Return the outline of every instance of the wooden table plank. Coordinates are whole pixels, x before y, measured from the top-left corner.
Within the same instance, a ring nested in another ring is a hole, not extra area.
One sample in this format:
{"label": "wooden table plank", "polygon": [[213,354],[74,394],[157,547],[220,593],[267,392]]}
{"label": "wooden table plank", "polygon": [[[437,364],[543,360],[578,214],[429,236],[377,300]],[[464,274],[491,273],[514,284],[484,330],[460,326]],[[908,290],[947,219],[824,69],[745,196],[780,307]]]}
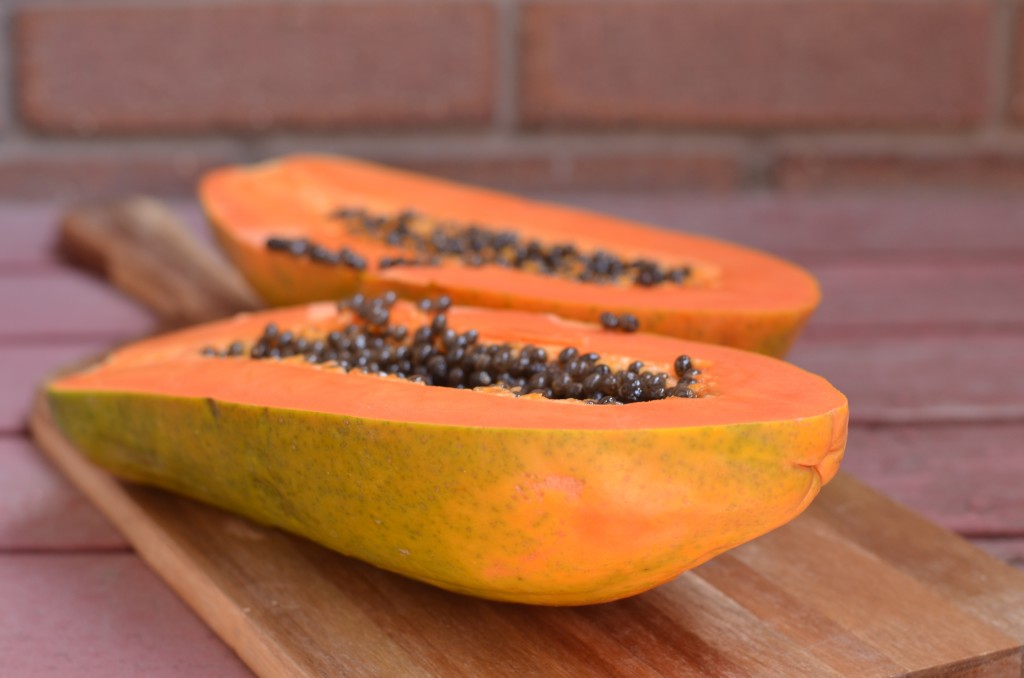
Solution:
{"label": "wooden table plank", "polygon": [[28,203],[19,203],[0,201],[0,270],[10,270],[14,268],[29,268],[50,262],[54,257],[52,249],[55,241],[56,227],[63,209],[58,205],[34,202]]}
{"label": "wooden table plank", "polygon": [[854,329],[863,333],[865,329],[892,328],[924,329],[957,327],[975,331],[982,327],[1024,329],[1024,256],[1017,262],[954,262],[940,266],[917,263],[839,263],[812,266],[822,286],[823,301],[811,321],[813,328]]}
{"label": "wooden table plank", "polygon": [[0,372],[3,376],[3,386],[0,390],[0,435],[26,431],[26,420],[34,394],[41,382],[49,375],[69,366],[99,356],[109,348],[110,341],[102,339],[80,339],[66,342],[42,343],[27,345],[16,341],[12,343],[0,341]]}
{"label": "wooden table plank", "polygon": [[814,648],[814,654],[830,667],[844,675],[854,674],[887,676],[900,674],[905,670],[884,652],[852,633],[824,612],[808,607],[801,599],[802,587],[790,588],[781,585],[754,567],[750,567],[736,554],[726,553],[701,566],[698,572],[700,577],[719,588],[728,588],[732,597],[736,602],[765,620],[801,646]]}
{"label": "wooden table plank", "polygon": [[532,195],[613,215],[730,240],[795,258],[803,264],[814,264],[829,260],[885,260],[914,258],[918,260],[975,259],[1018,257],[1024,255],[1024,200],[1015,195],[899,195],[879,193],[865,193],[846,195],[815,195],[740,194],[724,200],[715,196],[682,196],[669,193],[559,192]]}
{"label": "wooden table plank", "polygon": [[922,426],[855,426],[850,433],[848,452],[843,463],[843,469],[940,525],[966,535],[1024,535],[1024,456],[1021,452],[1021,442],[1024,438],[1024,422],[976,424],[934,424]]}
{"label": "wooden table plank", "polygon": [[133,554],[66,554],[61,556],[0,554],[0,676],[58,676],[70,678],[98,676],[147,676],[152,678],[190,676],[247,676],[252,675],[233,653]]}
{"label": "wooden table plank", "polygon": [[128,544],[121,535],[95,508],[36,448],[27,438],[20,436],[2,436],[0,440],[0,552],[97,550],[104,551],[129,549]]}
{"label": "wooden table plank", "polygon": [[156,323],[151,313],[140,305],[95,277],[66,267],[21,271],[15,274],[0,274],[0,314],[9,320],[0,326],[0,340],[22,337],[32,340],[42,337],[76,338],[87,337],[108,338],[111,342],[141,336],[155,330]]}
{"label": "wooden table plank", "polygon": [[976,335],[961,333],[927,333],[919,336],[852,335],[809,336],[799,340],[788,358],[797,365],[824,376],[849,397],[852,422],[861,423],[895,423],[1009,421],[1024,421],[1024,381],[1020,377],[1020,368],[1024,363],[1024,333],[984,333]]}

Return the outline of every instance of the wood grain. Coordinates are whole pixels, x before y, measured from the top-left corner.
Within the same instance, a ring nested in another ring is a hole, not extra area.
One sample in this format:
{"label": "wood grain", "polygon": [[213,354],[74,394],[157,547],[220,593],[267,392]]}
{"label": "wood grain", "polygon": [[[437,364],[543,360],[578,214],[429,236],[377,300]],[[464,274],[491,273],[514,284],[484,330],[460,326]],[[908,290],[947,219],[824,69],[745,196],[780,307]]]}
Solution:
{"label": "wood grain", "polygon": [[169,326],[173,327],[220,318],[236,312],[256,308],[261,304],[238,273],[228,267],[205,246],[194,238],[180,222],[174,212],[158,201],[146,198],[133,198],[106,205],[85,207],[69,212],[61,224],[59,249],[71,260],[102,275],[114,286],[148,306]]}
{"label": "wood grain", "polygon": [[889,565],[915,578],[922,584],[969,613],[985,620],[1008,635],[1018,637],[1024,620],[1024,591],[1019,586],[1021,574],[999,560],[978,558],[978,550],[960,538],[949,539],[952,533],[906,509],[880,493],[859,491],[865,486],[853,482],[830,485],[827,501],[815,501],[806,513],[802,524],[816,522],[825,525],[846,540],[876,555]]}

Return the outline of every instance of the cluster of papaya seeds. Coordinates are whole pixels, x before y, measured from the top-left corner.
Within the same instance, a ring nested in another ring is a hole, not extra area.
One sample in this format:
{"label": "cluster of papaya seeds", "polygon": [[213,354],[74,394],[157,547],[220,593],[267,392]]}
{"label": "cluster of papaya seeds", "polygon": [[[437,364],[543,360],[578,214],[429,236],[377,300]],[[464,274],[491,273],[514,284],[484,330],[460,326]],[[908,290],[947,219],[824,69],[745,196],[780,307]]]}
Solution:
{"label": "cluster of papaya seeds", "polygon": [[[236,338],[224,347],[204,346],[201,352],[206,356],[259,359],[284,359],[298,356],[310,363],[400,378],[430,385],[457,388],[494,387],[504,389],[512,396],[535,395],[549,399],[575,399],[590,404],[623,404],[654,401],[669,397],[698,398],[699,371],[688,354],[675,357],[672,372],[648,369],[640,359],[612,367],[596,352],[583,352],[575,346],[562,347],[556,354],[541,346],[482,340],[476,328],[460,332],[448,326],[446,312],[452,304],[448,297],[421,300],[417,308],[429,314],[414,326],[392,323],[390,310],[398,297],[392,293],[369,299],[360,293],[338,303],[339,310],[350,310],[348,321],[329,331],[309,332],[281,328],[270,322],[258,338]],[[610,329],[620,326],[616,323],[604,325]]]}

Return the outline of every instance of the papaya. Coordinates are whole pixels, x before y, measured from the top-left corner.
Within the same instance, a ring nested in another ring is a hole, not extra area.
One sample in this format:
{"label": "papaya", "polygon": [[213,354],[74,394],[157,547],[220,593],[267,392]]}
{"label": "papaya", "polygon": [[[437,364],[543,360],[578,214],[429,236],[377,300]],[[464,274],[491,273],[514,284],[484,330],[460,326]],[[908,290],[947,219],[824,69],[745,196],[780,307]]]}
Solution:
{"label": "papaya", "polygon": [[816,280],[802,268],[761,252],[709,238],[672,232],[620,219],[516,197],[347,158],[303,155],[247,166],[223,166],[204,175],[199,186],[200,201],[223,251],[269,305],[283,305],[335,298],[359,291],[374,295],[390,289],[409,299],[444,293],[460,304],[555,313],[566,318],[597,322],[603,313],[635,313],[642,331],[726,345],[776,356],[784,355],[819,302],[821,294]]}
{"label": "papaya", "polygon": [[548,605],[583,605],[615,600],[648,590],[799,515],[836,472],[847,442],[847,399],[824,379],[775,358],[725,347],[639,332],[630,334],[549,314],[450,305],[444,298],[417,304],[385,295],[372,300],[358,295],[343,303],[322,302],[245,314],[121,347],[96,365],[48,383],[47,394],[57,425],[88,457],[120,478],[167,489],[300,535],[379,567],[455,592],[495,600]]}

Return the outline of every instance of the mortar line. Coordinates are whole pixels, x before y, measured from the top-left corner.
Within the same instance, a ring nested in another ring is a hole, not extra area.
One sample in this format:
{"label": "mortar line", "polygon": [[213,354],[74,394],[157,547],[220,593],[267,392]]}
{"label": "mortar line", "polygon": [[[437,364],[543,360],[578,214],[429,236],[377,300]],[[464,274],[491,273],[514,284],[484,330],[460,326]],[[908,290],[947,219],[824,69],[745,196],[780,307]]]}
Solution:
{"label": "mortar line", "polygon": [[[242,151],[248,154],[292,147],[347,148],[353,153],[409,157],[487,157],[495,153],[518,157],[541,154],[551,157],[576,157],[598,152],[593,142],[600,141],[600,153],[667,153],[712,152],[739,153],[745,158],[751,187],[762,187],[757,179],[776,154],[787,151],[799,152],[918,153],[940,157],[979,151],[979,138],[954,131],[947,133],[905,133],[881,130],[872,132],[831,131],[819,133],[787,131],[761,135],[744,131],[616,131],[608,133],[571,130],[500,134],[495,131],[408,130],[293,132],[282,131],[260,136],[219,132],[188,134],[102,135],[88,138],[71,135],[29,135],[19,130],[17,120],[9,125],[0,136],[0,146],[8,152],[24,153],[37,158],[62,158],[68,154],[85,156],[124,153],[140,156],[177,151],[195,152]],[[999,132],[999,150],[1013,155],[1024,153],[1024,128],[1008,126]]]}
{"label": "mortar line", "polygon": [[492,3],[496,15],[495,76],[497,81],[494,90],[494,110],[493,129],[498,136],[513,136],[518,129],[519,117],[518,113],[519,99],[519,52],[520,4],[496,1]]}
{"label": "mortar line", "polygon": [[994,91],[992,104],[995,128],[1003,130],[1009,129],[1014,130],[1019,129],[1013,125],[1014,103],[1014,92],[1018,75],[1017,54],[1017,32],[1021,15],[1021,4],[1015,0],[1007,0],[996,6],[994,13],[995,27],[993,31],[993,61],[990,68],[999,84]]}
{"label": "mortar line", "polygon": [[16,97],[17,93],[16,50],[14,19],[15,15],[10,5],[6,3],[0,3],[0,21],[3,27],[3,36],[6,40],[6,47],[2,69],[0,76],[3,80],[3,104],[0,108],[0,139],[6,141],[8,137],[16,135],[20,132],[19,125],[20,121],[17,112]]}
{"label": "mortar line", "polygon": [[991,107],[989,124],[994,131],[999,132],[1015,129],[1012,123],[1014,100],[1013,96],[1017,66],[1015,62],[1015,34],[1020,13],[1020,4],[1014,0],[1005,0],[995,4],[993,11],[993,43],[991,59],[989,66],[990,76],[994,81],[989,103]]}

